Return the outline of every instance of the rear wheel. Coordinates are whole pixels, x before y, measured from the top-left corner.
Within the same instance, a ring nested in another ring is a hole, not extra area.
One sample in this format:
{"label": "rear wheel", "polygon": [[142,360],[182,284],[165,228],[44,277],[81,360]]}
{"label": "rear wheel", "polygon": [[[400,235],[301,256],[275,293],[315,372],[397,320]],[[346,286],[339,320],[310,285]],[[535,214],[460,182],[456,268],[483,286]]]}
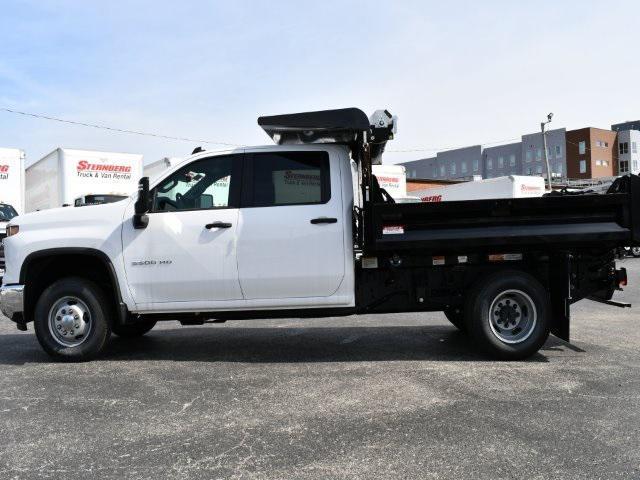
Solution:
{"label": "rear wheel", "polygon": [[77,277],[69,277],[57,281],[44,290],[37,302],[34,313],[34,328],[38,341],[47,353],[58,360],[75,361],[87,360],[96,356],[102,351],[111,333],[111,303],[102,289],[94,283],[86,279]]}
{"label": "rear wheel", "polygon": [[640,257],[640,247],[631,247],[631,254],[635,257],[637,258]]}
{"label": "rear wheel", "polygon": [[112,332],[120,337],[127,338],[133,338],[142,336],[148,332],[156,325],[157,321],[143,321],[130,324],[123,325],[119,324],[114,324],[112,327]]}
{"label": "rear wheel", "polygon": [[482,349],[493,357],[508,360],[516,360],[528,357],[540,349],[549,335],[550,321],[549,295],[539,281],[529,274],[518,271],[505,271],[482,280],[470,293],[468,298],[465,319],[467,330]]}

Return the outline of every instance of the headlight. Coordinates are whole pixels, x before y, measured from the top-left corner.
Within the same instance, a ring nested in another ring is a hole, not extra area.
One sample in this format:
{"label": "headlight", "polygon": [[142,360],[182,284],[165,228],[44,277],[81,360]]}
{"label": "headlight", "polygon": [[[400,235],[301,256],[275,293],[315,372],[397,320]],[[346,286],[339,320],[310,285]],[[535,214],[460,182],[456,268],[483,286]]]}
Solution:
{"label": "headlight", "polygon": [[7,237],[9,237],[18,233],[19,231],[19,225],[9,225],[6,229],[6,233]]}

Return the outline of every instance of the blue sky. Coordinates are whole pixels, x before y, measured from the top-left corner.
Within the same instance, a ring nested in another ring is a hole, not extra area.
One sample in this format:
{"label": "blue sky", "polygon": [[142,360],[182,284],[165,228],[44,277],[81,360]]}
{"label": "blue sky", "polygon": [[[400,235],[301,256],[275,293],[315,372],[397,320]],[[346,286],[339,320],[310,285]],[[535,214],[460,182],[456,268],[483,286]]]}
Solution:
{"label": "blue sky", "polygon": [[[325,1],[321,2],[267,1],[95,1],[3,0],[0,13],[0,106],[19,110],[123,128],[239,144],[269,143],[255,122],[258,115],[350,106],[361,107],[367,112],[386,107],[399,117],[399,133],[390,150],[460,146],[513,138],[535,130],[549,111],[555,112],[553,127],[609,126],[614,122],[640,118],[640,3],[636,1],[482,1]],[[24,148],[30,163],[58,146],[144,153],[147,163],[164,156],[185,156],[197,145],[75,127],[0,112],[0,146]],[[432,156],[429,152],[389,153],[386,160],[394,162]]]}

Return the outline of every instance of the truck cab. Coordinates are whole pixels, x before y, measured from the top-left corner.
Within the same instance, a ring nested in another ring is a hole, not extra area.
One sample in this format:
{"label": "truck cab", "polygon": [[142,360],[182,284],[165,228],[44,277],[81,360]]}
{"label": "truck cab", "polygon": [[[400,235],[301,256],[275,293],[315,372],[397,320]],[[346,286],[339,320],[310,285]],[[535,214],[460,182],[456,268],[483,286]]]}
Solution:
{"label": "truck cab", "polygon": [[0,309],[23,330],[33,321],[38,340],[46,352],[60,360],[85,360],[101,354],[111,333],[129,338],[145,334],[160,320],[179,320],[184,326],[237,319],[288,317],[323,317],[360,314],[443,311],[452,324],[472,336],[476,345],[491,356],[506,359],[523,359],[537,352],[550,333],[569,340],[570,304],[585,298],[614,304],[612,293],[626,283],[625,269],[616,269],[613,253],[618,246],[640,243],[640,177],[628,177],[616,183],[609,194],[454,202],[397,204],[380,186],[372,172],[372,165],[380,163],[386,143],[394,137],[396,121],[387,111],[379,111],[369,118],[358,108],[263,117],[257,122],[274,141],[275,146],[239,148],[223,152],[200,152],[171,167],[151,182],[143,176],[137,194],[124,201],[74,209],[59,208],[27,214],[10,223],[10,234],[5,240],[7,264],[0,295]]}

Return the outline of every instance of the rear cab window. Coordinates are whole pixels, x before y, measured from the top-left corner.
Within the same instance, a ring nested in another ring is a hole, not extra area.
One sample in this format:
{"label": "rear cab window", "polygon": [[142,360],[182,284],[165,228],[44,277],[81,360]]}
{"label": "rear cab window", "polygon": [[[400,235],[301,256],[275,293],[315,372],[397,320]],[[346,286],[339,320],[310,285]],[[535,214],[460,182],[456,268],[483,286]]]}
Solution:
{"label": "rear cab window", "polygon": [[293,151],[291,152],[260,152],[247,155],[247,163],[245,167],[245,180],[242,193],[242,206],[251,207],[261,207],[303,205],[323,204],[328,202],[331,198],[329,153],[325,151]]}

